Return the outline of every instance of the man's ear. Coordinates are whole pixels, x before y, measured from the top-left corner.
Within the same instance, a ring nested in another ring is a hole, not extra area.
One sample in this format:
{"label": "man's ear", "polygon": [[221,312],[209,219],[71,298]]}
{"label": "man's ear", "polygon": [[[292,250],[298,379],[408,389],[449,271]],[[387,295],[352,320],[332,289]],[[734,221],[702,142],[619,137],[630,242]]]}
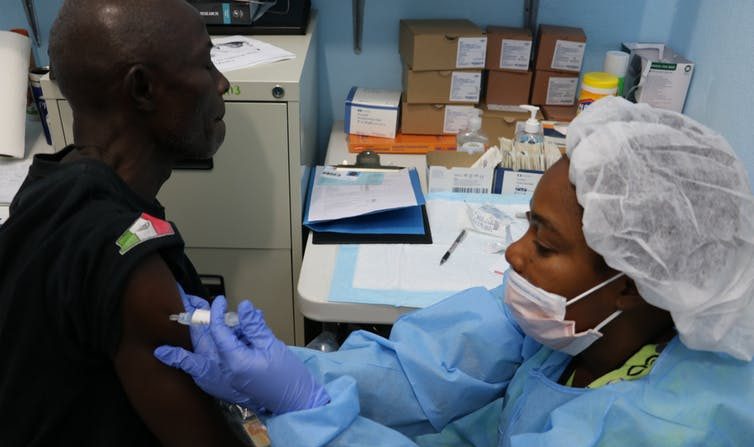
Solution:
{"label": "man's ear", "polygon": [[618,309],[626,311],[635,309],[646,304],[646,302],[639,293],[633,280],[626,276],[623,288],[616,301],[616,306]]}
{"label": "man's ear", "polygon": [[137,110],[149,112],[154,111],[156,107],[154,99],[154,93],[155,89],[154,82],[155,77],[153,71],[143,64],[136,64],[131,67],[126,74],[124,81],[126,92],[129,97],[134,104]]}

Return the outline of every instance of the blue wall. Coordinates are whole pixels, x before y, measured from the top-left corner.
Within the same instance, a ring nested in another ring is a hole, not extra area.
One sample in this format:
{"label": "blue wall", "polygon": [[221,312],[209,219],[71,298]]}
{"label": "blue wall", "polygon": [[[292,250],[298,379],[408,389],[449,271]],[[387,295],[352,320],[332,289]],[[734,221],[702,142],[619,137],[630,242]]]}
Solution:
{"label": "blue wall", "polygon": [[748,170],[751,184],[754,190],[754,131],[752,127],[754,98],[754,2],[730,0],[683,0],[683,10],[678,11],[670,40],[671,47],[697,63],[684,112],[721,133],[726,137],[743,161]]}
{"label": "blue wall", "polygon": [[[685,110],[687,114],[725,135],[744,162],[754,186],[754,147],[750,107],[754,99],[754,2],[741,0],[635,0],[631,1],[577,0],[540,0],[539,22],[583,27],[588,37],[584,66],[586,71],[601,69],[604,51],[619,48],[620,42],[633,40],[665,42],[697,64]],[[402,18],[467,18],[481,26],[494,25],[520,26],[523,19],[523,0],[366,0],[362,53],[356,56],[353,51],[351,2],[346,0],[312,0],[314,8],[319,11],[319,39],[318,44],[320,101],[319,109],[320,145],[326,145],[332,121],[343,118],[343,100],[352,85],[399,89],[401,85],[401,67],[398,52],[398,21]],[[62,0],[36,0],[43,43],[36,59],[43,64],[47,63],[46,48],[50,26]],[[20,0],[0,0],[0,29],[26,26]]]}
{"label": "blue wall", "polygon": [[[37,64],[41,66],[48,65],[47,48],[47,44],[49,37],[49,31],[56,15],[64,0],[35,0],[36,9],[40,34],[41,48],[32,48]],[[23,0],[0,0],[0,29],[21,28],[30,29],[22,6]]]}

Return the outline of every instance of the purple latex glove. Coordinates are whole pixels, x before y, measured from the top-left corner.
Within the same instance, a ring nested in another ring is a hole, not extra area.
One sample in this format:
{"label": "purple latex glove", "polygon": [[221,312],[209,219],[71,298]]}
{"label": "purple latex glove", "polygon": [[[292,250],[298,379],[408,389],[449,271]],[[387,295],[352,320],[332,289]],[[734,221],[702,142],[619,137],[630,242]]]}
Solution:
{"label": "purple latex glove", "polygon": [[[219,399],[254,409],[258,407],[243,394],[236,391],[231,385],[227,369],[222,365],[215,345],[207,325],[190,325],[190,332],[194,353],[179,347],[160,345],[154,352],[155,357],[166,365],[182,370],[192,376],[195,383],[205,392]],[[210,309],[208,302],[196,296],[186,294],[178,283],[178,289],[186,312],[192,313],[196,309]]]}
{"label": "purple latex glove", "polygon": [[275,414],[312,408],[327,404],[330,399],[326,391],[315,379],[297,356],[283,343],[275,337],[264,321],[261,311],[254,308],[250,302],[245,300],[239,305],[238,310],[240,333],[238,337],[223,321],[227,306],[225,297],[216,297],[211,306],[211,316],[210,331],[216,345],[221,361],[229,369],[230,382],[234,388]]}

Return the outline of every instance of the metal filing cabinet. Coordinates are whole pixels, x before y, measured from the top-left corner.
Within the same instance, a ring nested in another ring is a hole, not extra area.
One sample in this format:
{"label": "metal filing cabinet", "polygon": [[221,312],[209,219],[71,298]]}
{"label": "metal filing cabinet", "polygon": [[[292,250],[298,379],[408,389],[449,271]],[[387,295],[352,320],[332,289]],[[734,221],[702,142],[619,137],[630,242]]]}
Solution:
{"label": "metal filing cabinet", "polygon": [[[278,337],[288,344],[304,344],[303,319],[296,307],[294,296],[302,259],[301,215],[308,171],[317,162],[316,83],[316,19],[313,14],[305,36],[252,36],[297,54],[296,59],[232,71],[226,74],[232,86],[226,96],[226,140],[213,159],[211,170],[175,170],[157,197],[165,207],[168,218],[176,223],[186,243],[186,251],[200,274],[221,276],[232,307],[241,299],[247,298],[264,311],[266,320]],[[54,147],[58,150],[73,142],[71,109],[53,82],[46,78],[42,83],[49,111],[49,118]]]}

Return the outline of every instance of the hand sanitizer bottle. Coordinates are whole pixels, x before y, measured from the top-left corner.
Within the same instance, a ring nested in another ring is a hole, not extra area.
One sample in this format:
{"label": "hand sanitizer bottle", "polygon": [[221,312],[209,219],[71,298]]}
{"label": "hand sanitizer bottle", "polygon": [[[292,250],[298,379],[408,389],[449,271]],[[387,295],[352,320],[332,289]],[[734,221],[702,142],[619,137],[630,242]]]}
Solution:
{"label": "hand sanitizer bottle", "polygon": [[540,107],[529,105],[521,105],[520,107],[530,112],[531,116],[524,122],[518,122],[516,128],[516,133],[514,143],[514,150],[516,155],[519,159],[519,169],[539,170],[544,170],[544,137],[542,125],[537,119],[537,114]]}
{"label": "hand sanitizer bottle", "polygon": [[460,131],[457,135],[457,151],[472,153],[480,153],[485,151],[489,144],[488,137],[481,132],[481,123],[480,110],[476,109],[477,115],[470,118],[468,124],[468,128]]}
{"label": "hand sanitizer bottle", "polygon": [[530,105],[520,105],[520,108],[524,109],[530,112],[531,116],[523,123],[519,123],[516,127],[515,144],[538,145],[537,149],[542,150],[544,139],[543,131],[541,123],[537,119],[537,114],[539,110],[539,107]]}

